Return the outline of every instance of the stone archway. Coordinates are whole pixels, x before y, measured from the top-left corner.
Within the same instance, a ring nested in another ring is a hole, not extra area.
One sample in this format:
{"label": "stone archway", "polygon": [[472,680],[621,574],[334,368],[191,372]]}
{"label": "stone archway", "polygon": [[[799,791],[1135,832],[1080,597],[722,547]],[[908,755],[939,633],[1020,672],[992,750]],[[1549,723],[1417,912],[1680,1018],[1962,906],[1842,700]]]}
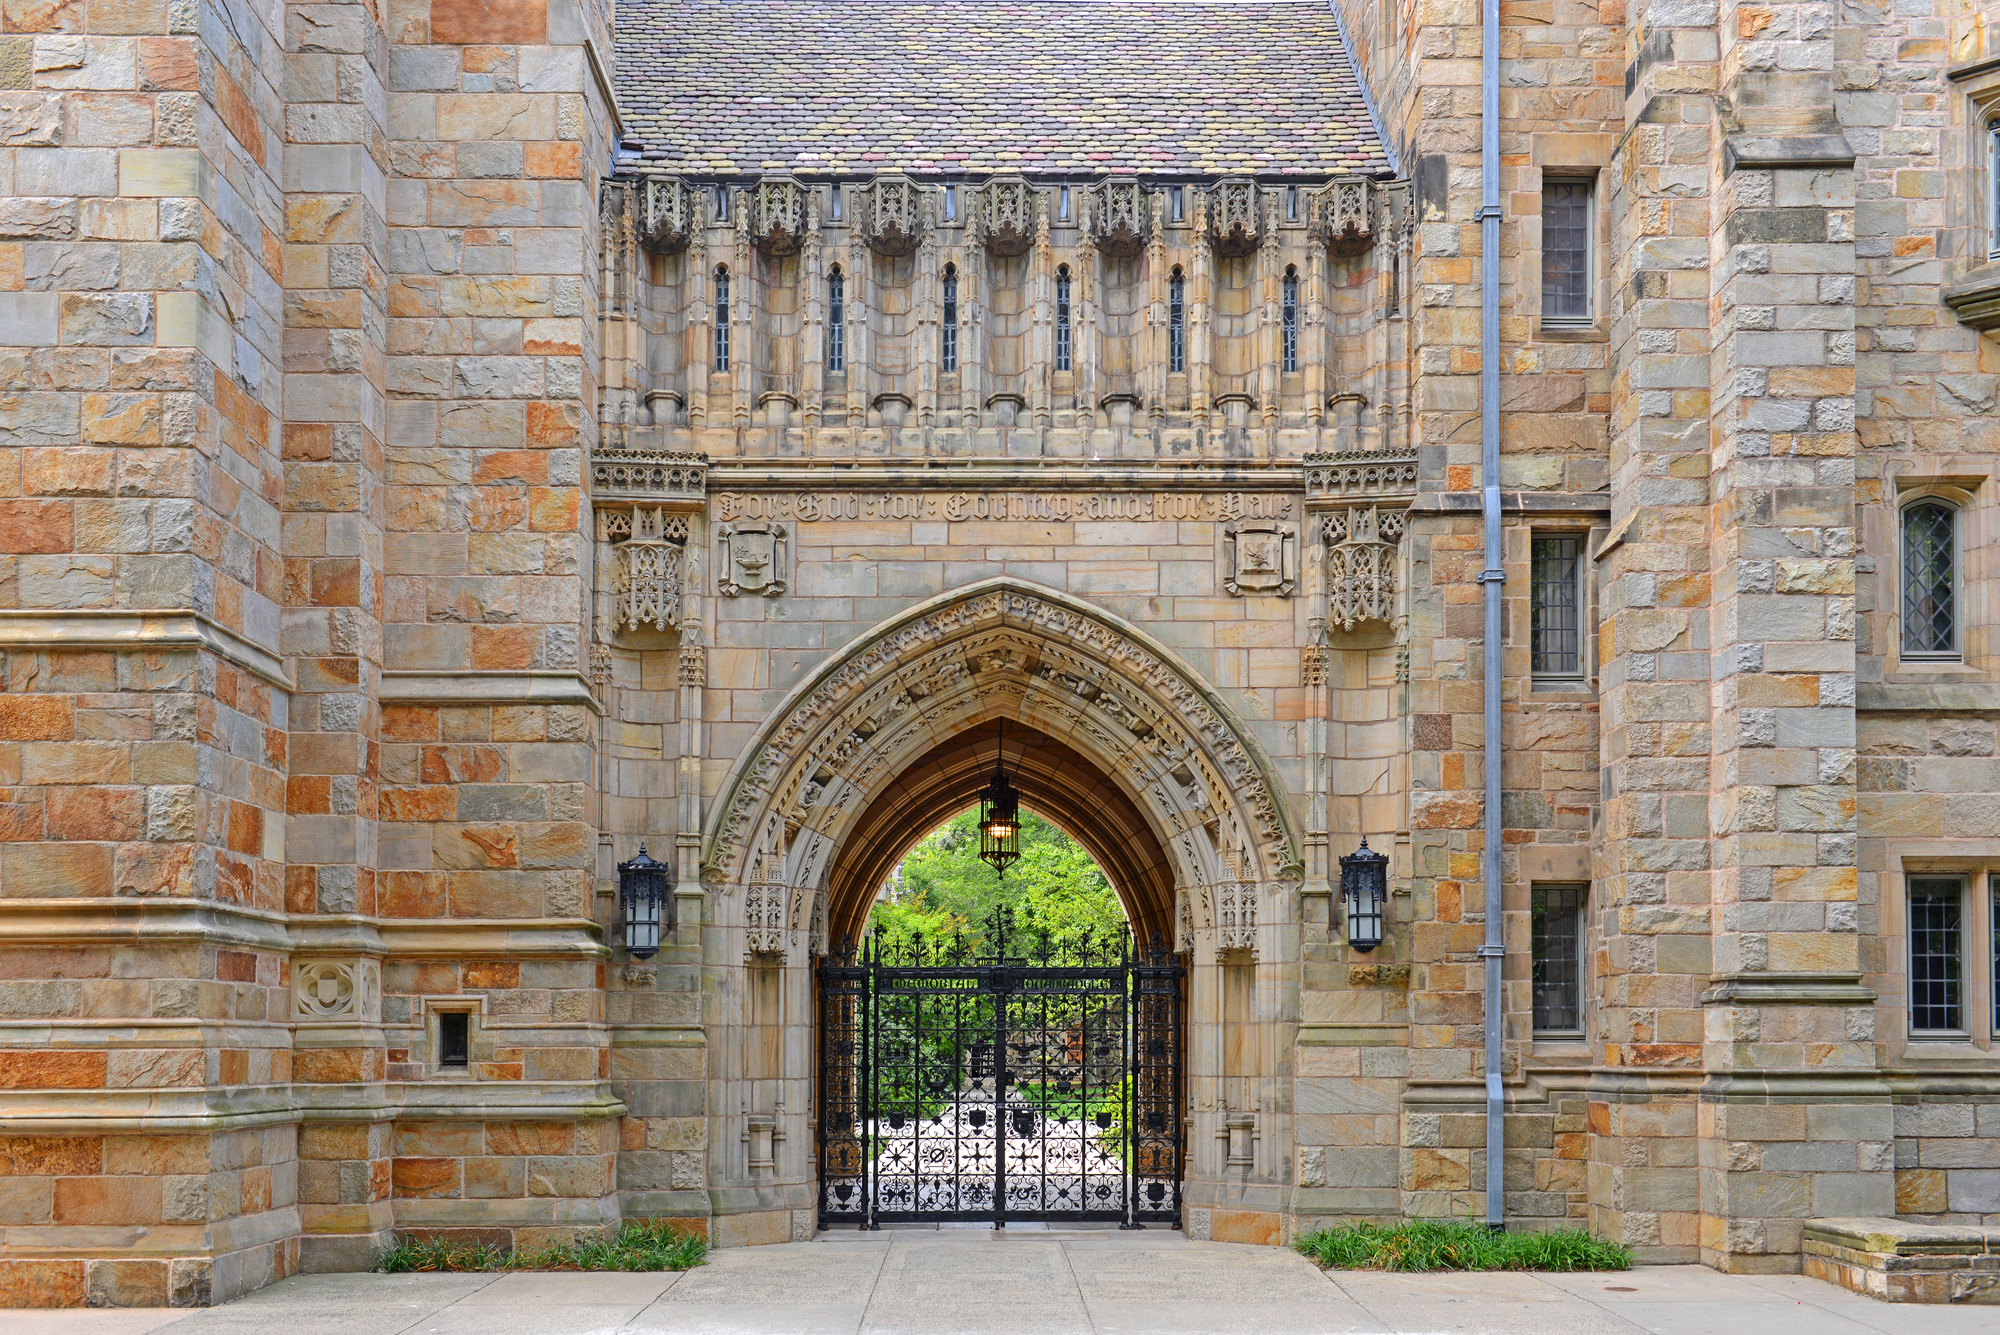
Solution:
{"label": "stone archway", "polygon": [[[1157,843],[1176,889],[1174,933],[1184,947],[1195,934],[1214,932],[1220,948],[1258,950],[1258,900],[1300,875],[1299,843],[1271,765],[1254,738],[1186,664],[1142,631],[1101,608],[1045,588],[1001,577],[918,604],[846,647],[787,695],[727,773],[704,836],[703,884],[722,897],[720,923],[743,929],[745,954],[793,955],[827,932],[830,912],[852,917],[852,889],[838,906],[829,902],[841,850],[883,792],[928,762],[953,768],[957,778],[937,788],[939,802],[969,801],[977,765],[954,753],[953,739],[1004,717],[1056,741],[1116,788],[1127,831],[1143,827]],[[1104,846],[1113,835],[1109,826],[1084,841]]]}

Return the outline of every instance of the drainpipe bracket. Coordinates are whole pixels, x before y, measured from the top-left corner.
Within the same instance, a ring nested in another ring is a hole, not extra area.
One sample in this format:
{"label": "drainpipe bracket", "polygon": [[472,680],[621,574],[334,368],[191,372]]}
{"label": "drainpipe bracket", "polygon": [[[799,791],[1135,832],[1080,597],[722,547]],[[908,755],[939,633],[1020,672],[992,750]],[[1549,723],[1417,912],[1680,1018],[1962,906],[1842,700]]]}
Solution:
{"label": "drainpipe bracket", "polygon": [[1483,204],[1473,215],[1475,221],[1483,222],[1489,220],[1499,221],[1504,219],[1504,212],[1500,205],[1496,204]]}
{"label": "drainpipe bracket", "polygon": [[1504,584],[1507,580],[1504,571],[1499,569],[1487,569],[1480,572],[1474,577],[1474,582],[1479,584],[1494,583]]}
{"label": "drainpipe bracket", "polygon": [[1504,959],[1507,953],[1505,945],[1481,944],[1476,953],[1481,958],[1495,958]]}

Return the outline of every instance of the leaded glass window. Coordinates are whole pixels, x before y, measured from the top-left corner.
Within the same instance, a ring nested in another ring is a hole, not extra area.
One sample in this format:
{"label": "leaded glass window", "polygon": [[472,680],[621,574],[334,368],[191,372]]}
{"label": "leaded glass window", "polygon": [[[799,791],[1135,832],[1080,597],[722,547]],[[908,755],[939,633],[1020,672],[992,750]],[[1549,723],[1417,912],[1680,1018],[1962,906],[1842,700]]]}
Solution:
{"label": "leaded glass window", "polygon": [[1299,283],[1296,269],[1288,268],[1283,283],[1282,368],[1284,372],[1296,372],[1298,368],[1298,341]]}
{"label": "leaded glass window", "polygon": [[828,281],[828,314],[827,365],[829,372],[838,374],[844,371],[845,340],[844,335],[844,277],[837,266],[832,272]]}
{"label": "leaded glass window", "polygon": [[1988,126],[1987,177],[1987,189],[1989,212],[1989,258],[2000,258],[2000,120]]}
{"label": "leaded glass window", "polygon": [[1958,643],[1956,596],[1956,510],[1944,502],[1929,500],[1911,504],[1902,511],[1901,603],[1902,655],[1931,658],[1956,657]]}
{"label": "leaded glass window", "polygon": [[1588,181],[1552,181],[1544,185],[1542,220],[1542,320],[1545,325],[1585,325],[1591,323],[1590,243],[1592,227],[1592,183]]}
{"label": "leaded glass window", "polygon": [[1964,1030],[1963,925],[1963,883],[1956,877],[1913,877],[1909,883],[1909,948],[1910,1024],[1913,1032],[1960,1032]]}
{"label": "leaded glass window", "polygon": [[1531,889],[1531,932],[1533,1019],[1536,1032],[1570,1033],[1581,1032],[1583,960],[1582,953],[1582,912],[1587,887],[1579,885],[1536,885]]}
{"label": "leaded glass window", "polygon": [[942,371],[948,374],[958,372],[959,342],[958,309],[958,278],[954,266],[947,264],[943,278]]}
{"label": "leaded glass window", "polygon": [[1056,280],[1056,321],[1055,370],[1061,372],[1072,371],[1071,279],[1068,268],[1059,269]]}
{"label": "leaded glass window", "polygon": [[1181,373],[1186,371],[1185,301],[1185,280],[1180,270],[1176,269],[1171,276],[1169,284],[1168,312],[1170,373]]}
{"label": "leaded glass window", "polygon": [[1581,535],[1535,535],[1532,540],[1531,579],[1532,620],[1531,635],[1531,672],[1538,678],[1574,678],[1582,676],[1582,632],[1580,579]]}
{"label": "leaded glass window", "polygon": [[730,341],[729,294],[730,278],[727,268],[719,266],[715,273],[714,328],[714,371],[725,374],[730,368]]}

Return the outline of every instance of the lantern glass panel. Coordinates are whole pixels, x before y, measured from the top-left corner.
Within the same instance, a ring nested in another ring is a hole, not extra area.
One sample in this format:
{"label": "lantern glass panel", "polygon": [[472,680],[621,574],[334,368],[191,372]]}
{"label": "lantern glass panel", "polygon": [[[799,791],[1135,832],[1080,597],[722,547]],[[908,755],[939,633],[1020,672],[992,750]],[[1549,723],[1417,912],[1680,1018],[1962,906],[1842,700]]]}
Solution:
{"label": "lantern glass panel", "polygon": [[643,846],[636,858],[619,865],[621,907],[623,911],[625,944],[628,954],[637,959],[648,959],[657,953],[663,935],[671,935],[677,926],[673,888],[666,866],[651,858]]}
{"label": "lantern glass panel", "polygon": [[1340,859],[1342,900],[1347,916],[1348,941],[1352,948],[1365,953],[1380,945],[1384,932],[1384,908],[1387,890],[1387,857],[1369,849],[1364,838],[1359,850]]}

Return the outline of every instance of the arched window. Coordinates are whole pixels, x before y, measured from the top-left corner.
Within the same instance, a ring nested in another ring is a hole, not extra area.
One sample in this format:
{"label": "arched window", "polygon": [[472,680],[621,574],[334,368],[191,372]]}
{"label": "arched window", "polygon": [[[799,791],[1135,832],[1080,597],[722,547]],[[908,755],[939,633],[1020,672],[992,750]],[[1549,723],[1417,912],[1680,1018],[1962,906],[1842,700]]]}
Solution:
{"label": "arched window", "polygon": [[1959,616],[1956,599],[1957,590],[1958,510],[1948,503],[1937,499],[1922,499],[1905,506],[1901,516],[1901,651],[1903,658],[1956,659],[1960,654]]}
{"label": "arched window", "polygon": [[1987,126],[1987,201],[1989,209],[1988,231],[1989,243],[1989,258],[2000,258],[2000,118],[1996,118]]}
{"label": "arched window", "polygon": [[844,278],[839,267],[835,266],[830,273],[828,284],[827,368],[830,373],[840,374],[844,371],[845,334],[844,315]]}
{"label": "arched window", "polygon": [[725,374],[730,368],[730,277],[726,266],[718,266],[715,272],[714,321],[714,371]]}
{"label": "arched window", "polygon": [[941,349],[942,371],[947,374],[955,373],[959,370],[958,277],[954,265],[946,264],[943,276],[942,344]]}
{"label": "arched window", "polygon": [[1071,278],[1067,265],[1058,269],[1056,280],[1056,325],[1055,368],[1059,373],[1072,370]]}
{"label": "arched window", "polygon": [[1299,282],[1296,268],[1288,265],[1283,282],[1282,331],[1282,368],[1284,372],[1296,372],[1298,368]]}
{"label": "arched window", "polygon": [[1185,295],[1185,280],[1182,272],[1177,266],[1172,272],[1169,283],[1168,314],[1169,342],[1169,368],[1171,373],[1181,373],[1186,371]]}

